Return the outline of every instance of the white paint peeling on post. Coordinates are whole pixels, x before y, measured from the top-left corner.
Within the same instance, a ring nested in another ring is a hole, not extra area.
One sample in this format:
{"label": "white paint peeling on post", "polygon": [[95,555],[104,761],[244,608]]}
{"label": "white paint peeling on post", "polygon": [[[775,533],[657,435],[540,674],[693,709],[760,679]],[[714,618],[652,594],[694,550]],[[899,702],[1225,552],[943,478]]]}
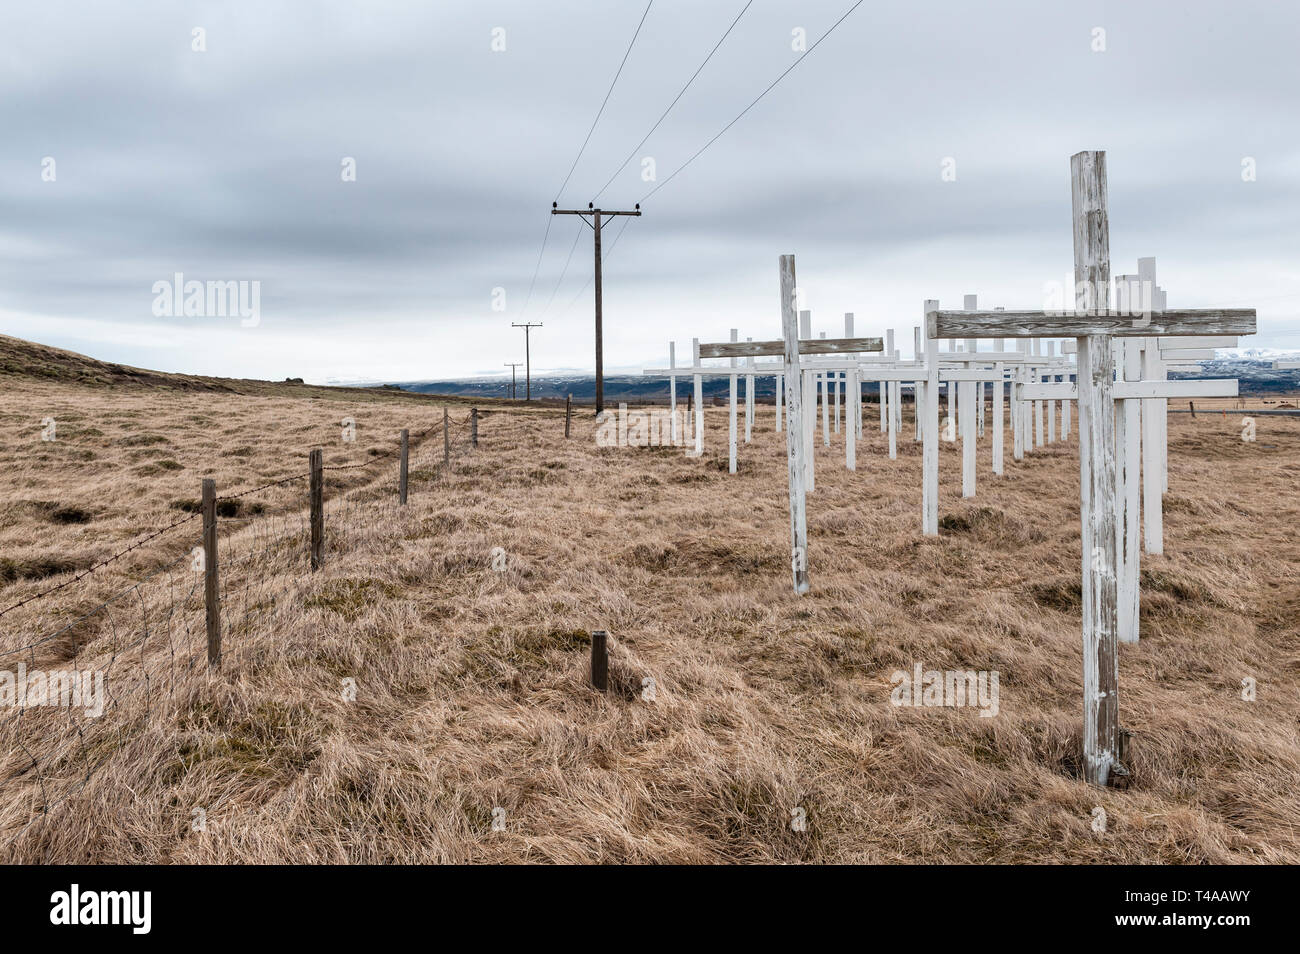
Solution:
{"label": "white paint peeling on post", "polygon": [[[923,413],[922,409],[924,385],[921,380],[913,381],[914,395],[914,442],[922,442]],[[914,326],[914,364],[920,365],[923,359],[923,350],[921,330],[920,326]]]}
{"label": "white paint peeling on post", "polygon": [[[1047,444],[1055,443],[1056,437],[1056,425],[1057,403],[1054,399],[1047,402]],[[1047,346],[1047,355],[1050,359],[1054,359],[1056,345],[1055,341],[1048,341]],[[1047,379],[1054,382],[1058,379],[1056,374],[1050,374]]]}
{"label": "white paint peeling on post", "polygon": [[[1087,782],[1104,787],[1118,762],[1119,726],[1118,696],[1117,539],[1115,512],[1116,477],[1114,447],[1113,356],[1110,335],[1096,334],[1078,338],[1082,552],[1082,606],[1084,697],[1084,774]],[[1109,310],[1109,247],[1105,153],[1087,150],[1071,157],[1076,303],[1077,314],[1103,314]]]}
{"label": "white paint peeling on post", "polygon": [[[744,439],[746,444],[751,442],[755,410],[754,403],[754,397],[755,377],[753,373],[748,373],[745,378],[745,435]],[[752,356],[747,359],[747,366],[751,368],[755,365],[755,360]],[[752,342],[752,338],[746,339]]]}
{"label": "white paint peeling on post", "polygon": [[[976,381],[961,381],[958,385],[959,414],[958,418],[962,448],[962,498],[973,498],[976,494],[976,422],[978,415],[975,405]],[[964,306],[965,310],[975,310],[977,306],[977,295],[964,295]],[[978,344],[977,339],[966,339],[966,352],[971,353],[977,352]]]}
{"label": "white paint peeling on post", "polygon": [[[1145,401],[1142,413],[1144,548],[1148,554],[1163,554],[1163,493],[1167,485],[1164,474],[1165,460],[1163,448],[1167,436],[1162,430],[1168,400],[1161,398]],[[1159,339],[1154,336],[1145,339],[1143,358],[1143,380],[1163,380],[1167,375],[1160,356]],[[1138,258],[1139,285],[1153,298],[1156,278],[1156,261],[1154,257]]]}
{"label": "white paint peeling on post", "polygon": [[[676,411],[676,375],[670,372],[669,376],[670,388],[670,418],[671,438],[673,446],[677,446],[679,442],[678,423]],[[669,341],[669,368],[676,368],[675,355],[675,342]]]}
{"label": "white paint peeling on post", "polygon": [[803,459],[805,452],[802,418],[798,324],[795,304],[796,284],[795,260],[793,255],[781,255],[779,263],[782,327],[785,344],[784,356],[788,414],[786,430],[790,508],[791,546],[791,562],[794,592],[800,595],[808,592],[806,505]]}
{"label": "white paint peeling on post", "polygon": [[996,379],[992,384],[992,468],[994,474],[1000,476],[1004,474],[1004,436],[1003,407],[1004,385],[1003,381],[1004,367],[1002,363],[995,362]]}
{"label": "white paint peeling on post", "polygon": [[[1120,505],[1117,550],[1121,574],[1118,587],[1118,638],[1121,643],[1135,643],[1139,641],[1140,573],[1140,481],[1140,399],[1123,399],[1116,417],[1117,491]],[[1124,380],[1132,382],[1141,380],[1140,339],[1119,339]]]}
{"label": "white paint peeling on post", "polygon": [[847,374],[847,385],[845,413],[845,432],[846,466],[849,471],[856,471],[856,427],[854,421],[857,414],[857,404],[859,400],[860,392],[857,370],[850,370]]}
{"label": "white paint peeling on post", "polygon": [[[1034,400],[1034,432],[1035,448],[1045,447],[1044,408],[1044,402],[1040,400]],[[1042,342],[1034,338],[1032,344],[1034,356],[1041,356],[1042,348]],[[1036,382],[1044,380],[1044,376],[1039,368],[1034,368],[1033,377]]]}
{"label": "white paint peeling on post", "polygon": [[[738,378],[737,374],[732,373],[729,378],[729,474],[736,474],[737,454],[737,390]],[[738,341],[738,329],[732,328],[730,332],[730,340],[734,342]],[[734,370],[736,366],[736,358],[729,358],[730,365]]]}
{"label": "white paint peeling on post", "polygon": [[802,375],[803,385],[803,412],[802,421],[805,437],[804,444],[805,480],[807,493],[815,492],[815,430],[816,408],[816,373],[806,370]]}
{"label": "white paint peeling on post", "polygon": [[[938,536],[938,496],[939,380],[938,341],[927,334],[925,341],[925,356],[926,378],[923,389],[924,395],[924,422],[922,426],[923,452],[922,525],[923,535]],[[939,308],[939,300],[925,300],[922,313],[928,316],[924,326],[929,327],[928,315]]]}
{"label": "white paint peeling on post", "polygon": [[827,447],[831,446],[831,394],[829,390],[831,383],[829,373],[818,374],[818,383],[819,389],[822,393],[822,444]]}
{"label": "white paint peeling on post", "polygon": [[[700,457],[703,453],[703,439],[704,421],[703,404],[702,377],[698,372],[694,374],[694,455]],[[700,360],[699,338],[692,338],[692,367],[700,368]]]}

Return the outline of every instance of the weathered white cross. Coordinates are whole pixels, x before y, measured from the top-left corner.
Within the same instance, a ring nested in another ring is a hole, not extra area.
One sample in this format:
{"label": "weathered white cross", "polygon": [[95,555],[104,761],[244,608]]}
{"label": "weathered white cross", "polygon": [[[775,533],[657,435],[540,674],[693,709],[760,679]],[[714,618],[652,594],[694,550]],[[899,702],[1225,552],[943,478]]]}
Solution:
{"label": "weathered white cross", "polygon": [[[795,363],[795,381],[802,372],[806,375],[806,380],[835,368],[835,364],[818,362],[815,357],[808,361],[809,356],[828,355],[852,355],[859,352],[876,352],[884,350],[884,342],[879,338],[810,339],[800,342],[796,337],[796,355],[802,353]],[[698,360],[714,358],[751,359],[762,356],[786,356],[788,341],[737,341],[734,332],[732,341],[698,344]],[[735,387],[735,374],[731,373],[732,381],[730,418],[731,422],[729,471],[734,473],[736,468]],[[811,423],[811,416],[804,418],[799,413],[803,402],[787,396],[787,420],[792,427],[795,422]],[[808,443],[806,453],[800,452],[799,459],[806,474],[812,451],[810,441],[800,441],[801,445]],[[786,390],[788,393],[791,372],[787,359],[781,365],[786,378]],[[805,436],[812,429],[805,426]]]}
{"label": "weathered white cross", "polygon": [[[813,447],[811,429],[812,409],[804,407],[821,368],[806,356],[845,355],[884,351],[884,342],[879,338],[801,339],[796,300],[794,256],[784,254],[780,259],[780,279],[783,340],[705,343],[697,345],[695,365],[705,358],[747,358],[780,354],[784,371],[791,538],[791,564],[794,589],[797,594],[807,593],[809,588],[807,555],[806,484]],[[849,427],[847,431],[851,439],[855,428]],[[733,469],[735,443],[732,439]]]}
{"label": "weathered white cross", "polygon": [[930,311],[927,316],[928,338],[1077,338],[1077,354],[1082,551],[1082,617],[1084,696],[1083,764],[1085,780],[1097,785],[1127,781],[1128,769],[1122,764],[1118,701],[1118,559],[1116,441],[1115,400],[1163,397],[1180,382],[1115,381],[1114,337],[1254,334],[1256,318],[1254,309],[1207,309],[1121,314],[1110,310],[1110,273],[1105,152],[1087,150],[1071,157],[1074,250],[1075,309],[1073,313],[1034,311]]}

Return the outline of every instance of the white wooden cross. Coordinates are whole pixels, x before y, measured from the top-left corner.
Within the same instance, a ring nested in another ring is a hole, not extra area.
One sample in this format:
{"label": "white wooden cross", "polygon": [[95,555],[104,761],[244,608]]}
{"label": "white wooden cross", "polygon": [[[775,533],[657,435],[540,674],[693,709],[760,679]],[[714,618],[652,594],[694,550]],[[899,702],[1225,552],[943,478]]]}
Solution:
{"label": "white wooden cross", "polygon": [[[810,476],[809,461],[814,449],[812,424],[815,412],[816,377],[841,370],[829,362],[820,362],[815,356],[856,355],[862,353],[883,351],[884,343],[881,338],[801,339],[799,319],[808,313],[797,314],[794,255],[782,255],[779,260],[783,340],[705,343],[697,346],[697,360],[712,358],[746,358],[780,354],[784,371],[791,530],[791,564],[795,594],[808,593],[806,510],[806,479]],[[853,427],[847,427],[848,435],[853,436]],[[733,468],[735,442],[732,438]]]}
{"label": "white wooden cross", "polygon": [[1136,399],[1170,396],[1176,385],[1201,382],[1116,382],[1113,337],[1158,337],[1170,335],[1254,334],[1256,319],[1254,309],[1214,309],[1153,312],[1136,316],[1111,311],[1107,184],[1104,151],[1085,151],[1071,157],[1074,246],[1075,312],[1015,311],[990,312],[932,311],[927,315],[928,337],[1077,338],[1082,547],[1082,612],[1084,688],[1083,766],[1086,780],[1097,785],[1127,782],[1128,770],[1122,763],[1118,705],[1119,559],[1121,540],[1117,525],[1117,494],[1115,398]]}

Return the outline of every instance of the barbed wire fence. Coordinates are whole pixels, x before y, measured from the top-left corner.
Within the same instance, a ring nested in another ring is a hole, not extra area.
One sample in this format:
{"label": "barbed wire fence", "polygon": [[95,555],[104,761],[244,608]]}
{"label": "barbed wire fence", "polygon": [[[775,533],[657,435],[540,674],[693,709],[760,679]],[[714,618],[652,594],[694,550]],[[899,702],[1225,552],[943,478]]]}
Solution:
{"label": "barbed wire fence", "polygon": [[[357,463],[324,465],[320,452],[311,454],[321,492],[312,494],[313,469],[219,496],[206,487],[202,508],[151,532],[71,577],[0,608],[17,645],[0,635],[0,690],[12,695],[12,712],[0,718],[0,780],[25,792],[0,807],[0,850],[6,850],[88,785],[102,765],[185,687],[184,675],[201,671],[242,670],[250,661],[251,635],[273,626],[315,572],[365,539],[398,525],[410,493],[432,491],[478,444],[479,409],[474,408],[461,420],[444,411],[442,420],[413,435],[404,431],[398,444]],[[146,556],[145,546],[182,527],[185,531],[166,544],[167,555],[152,554],[154,566],[138,580],[91,604],[47,631],[28,618],[44,599],[81,592],[99,572],[131,555]],[[308,506],[280,513],[236,504],[299,481],[309,492]]]}

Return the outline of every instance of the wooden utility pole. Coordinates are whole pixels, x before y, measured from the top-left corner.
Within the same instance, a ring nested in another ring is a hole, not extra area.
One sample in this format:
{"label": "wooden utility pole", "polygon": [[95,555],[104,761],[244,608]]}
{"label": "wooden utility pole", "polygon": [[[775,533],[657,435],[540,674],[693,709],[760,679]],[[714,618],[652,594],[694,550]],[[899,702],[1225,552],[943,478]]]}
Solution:
{"label": "wooden utility pole", "polygon": [[559,210],[553,201],[552,214],[572,214],[582,216],[585,222],[590,215],[591,219],[588,223],[594,230],[594,290],[595,312],[595,359],[596,371],[595,413],[599,416],[603,411],[603,342],[602,319],[602,274],[601,229],[602,217],[629,216],[640,217],[639,202],[633,211],[611,211],[592,208],[591,202],[587,210]]}
{"label": "wooden utility pole", "polygon": [[512,323],[512,327],[519,327],[524,328],[526,335],[526,401],[531,401],[530,370],[530,331],[531,327],[543,327],[542,323]]}
{"label": "wooden utility pole", "polygon": [[512,400],[517,398],[516,369],[522,363],[515,362],[513,363],[505,363],[505,366],[510,366],[512,369],[512,378],[510,395]]}

